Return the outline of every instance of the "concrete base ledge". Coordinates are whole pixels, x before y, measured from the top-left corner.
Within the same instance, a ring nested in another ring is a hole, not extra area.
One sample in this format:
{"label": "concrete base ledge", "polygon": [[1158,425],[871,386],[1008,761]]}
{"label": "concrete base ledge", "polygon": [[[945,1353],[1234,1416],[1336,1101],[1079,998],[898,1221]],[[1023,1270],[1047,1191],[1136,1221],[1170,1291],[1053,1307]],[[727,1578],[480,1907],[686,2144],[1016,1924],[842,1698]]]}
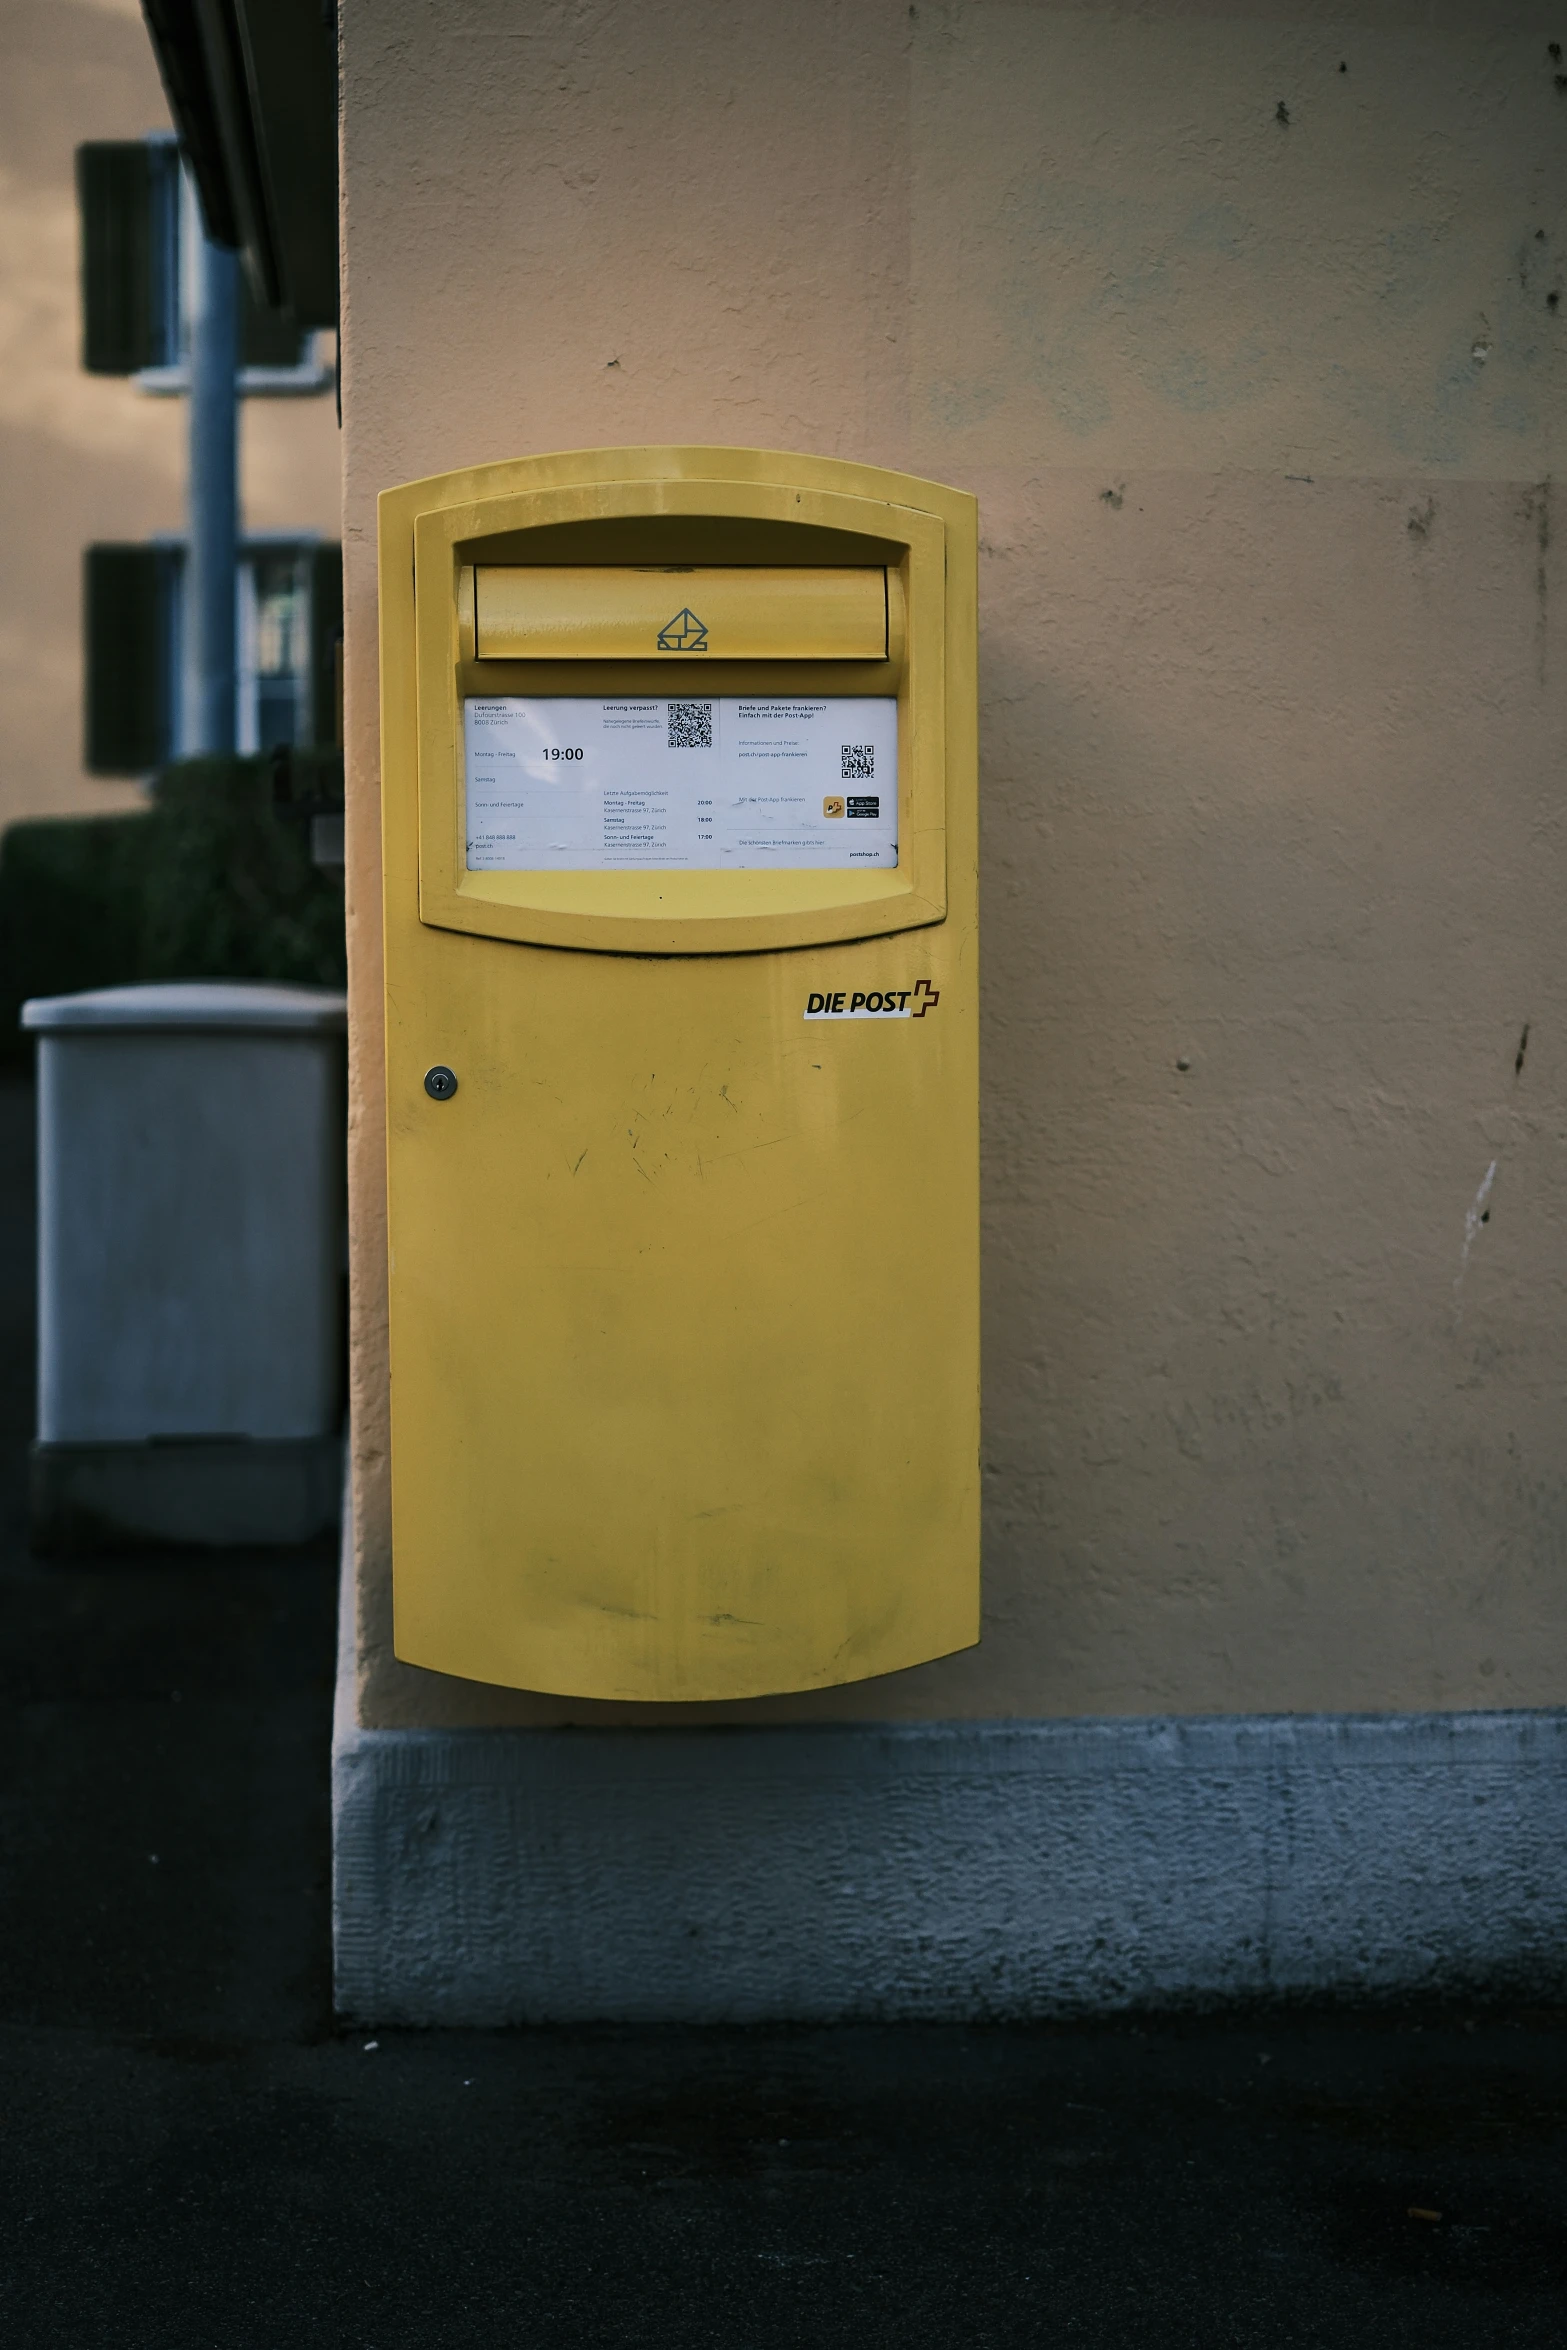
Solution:
{"label": "concrete base ledge", "polygon": [[340,1713],[334,1754],[337,2000],[344,2013],[368,2021],[486,2026],[564,2020],[691,2021],[1020,2018],[1275,1996],[1567,1989],[1567,1713],[1114,1720],[656,1731],[440,1732],[358,1730]]}

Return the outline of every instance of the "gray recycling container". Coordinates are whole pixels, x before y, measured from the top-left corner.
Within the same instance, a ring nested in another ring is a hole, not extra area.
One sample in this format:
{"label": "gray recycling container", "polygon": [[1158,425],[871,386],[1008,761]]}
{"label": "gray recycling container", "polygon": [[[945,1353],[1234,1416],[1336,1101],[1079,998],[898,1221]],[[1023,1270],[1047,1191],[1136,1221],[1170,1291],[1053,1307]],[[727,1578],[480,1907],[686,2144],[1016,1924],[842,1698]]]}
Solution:
{"label": "gray recycling container", "polygon": [[44,1553],[129,1542],[290,1543],[309,1539],[336,1521],[341,1486],[345,1279],[345,1000],[339,993],[259,982],[196,982],[122,987],[27,1002],[21,1023],[38,1036],[39,1250],[38,1421],[32,1468],[33,1545]]}

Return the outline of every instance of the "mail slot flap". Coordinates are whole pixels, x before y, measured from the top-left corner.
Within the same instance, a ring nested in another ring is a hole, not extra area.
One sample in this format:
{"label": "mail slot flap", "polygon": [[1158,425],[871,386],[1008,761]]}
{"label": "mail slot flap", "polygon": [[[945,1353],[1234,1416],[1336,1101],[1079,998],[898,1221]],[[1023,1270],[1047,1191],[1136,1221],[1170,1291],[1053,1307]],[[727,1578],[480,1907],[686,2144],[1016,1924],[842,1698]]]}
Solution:
{"label": "mail slot flap", "polygon": [[707,567],[688,569],[540,565],[476,568],[474,595],[476,650],[479,659],[674,659],[701,655],[730,660],[882,660],[888,657],[888,583],[883,567]]}

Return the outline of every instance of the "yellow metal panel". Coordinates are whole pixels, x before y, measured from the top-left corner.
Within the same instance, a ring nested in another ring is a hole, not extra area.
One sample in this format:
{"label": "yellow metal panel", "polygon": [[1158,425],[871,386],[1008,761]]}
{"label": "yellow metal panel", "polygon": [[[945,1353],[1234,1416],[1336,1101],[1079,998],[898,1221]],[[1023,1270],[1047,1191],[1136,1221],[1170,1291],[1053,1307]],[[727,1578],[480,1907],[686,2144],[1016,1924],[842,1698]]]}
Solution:
{"label": "yellow metal panel", "polygon": [[530,565],[476,569],[476,649],[479,660],[560,659],[885,660],[888,651],[886,573],[882,567],[665,567]]}
{"label": "yellow metal panel", "polygon": [[[975,885],[975,506],[960,492],[834,461],[740,451],[620,450],[486,467],[389,492],[382,499],[382,653],[395,1622],[399,1657],[449,1674],[583,1696],[696,1701],[826,1685],[906,1667],[978,1638],[977,952]],[[757,516],[764,558],[790,519],[901,546],[909,644],[895,683],[839,689],[898,691],[905,770],[923,761],[943,906],[884,931],[842,930],[779,945],[780,907],[757,902],[752,883],[905,880],[899,875],[586,874],[578,882],[718,883],[705,907],[672,891],[661,954],[600,952],[620,936],[602,897],[577,905],[570,945],[466,923],[421,918],[421,849],[449,842],[459,782],[449,735],[472,639],[460,591],[490,536],[571,522],[593,528],[653,510]],[[852,1004],[899,998],[899,1015],[806,1019],[811,1000]],[[422,1080],[440,1062],[457,1072],[456,1094],[433,1101]],[[748,952],[694,951],[708,922]]]}

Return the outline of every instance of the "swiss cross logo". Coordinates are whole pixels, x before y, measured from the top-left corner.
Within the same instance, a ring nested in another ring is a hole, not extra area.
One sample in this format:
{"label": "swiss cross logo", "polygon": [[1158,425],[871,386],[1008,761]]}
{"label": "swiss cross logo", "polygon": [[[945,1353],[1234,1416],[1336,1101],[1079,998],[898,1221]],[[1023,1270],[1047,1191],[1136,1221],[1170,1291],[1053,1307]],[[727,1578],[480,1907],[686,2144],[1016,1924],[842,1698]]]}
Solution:
{"label": "swiss cross logo", "polygon": [[913,992],[914,1004],[912,1015],[917,1020],[936,1008],[940,1000],[940,992],[933,987],[928,979],[922,978],[916,982]]}

